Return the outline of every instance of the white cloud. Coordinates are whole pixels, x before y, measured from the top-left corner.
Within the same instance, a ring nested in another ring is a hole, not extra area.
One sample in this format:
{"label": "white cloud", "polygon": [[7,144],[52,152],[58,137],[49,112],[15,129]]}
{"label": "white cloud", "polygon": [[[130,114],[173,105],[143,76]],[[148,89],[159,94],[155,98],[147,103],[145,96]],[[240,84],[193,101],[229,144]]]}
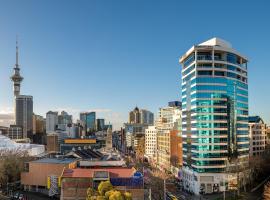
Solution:
{"label": "white cloud", "polygon": [[13,113],[11,114],[0,114],[0,126],[9,126],[10,124],[14,124],[14,115]]}
{"label": "white cloud", "polygon": [[13,114],[14,112],[14,108],[12,107],[3,107],[5,108],[0,108],[0,114]]}
{"label": "white cloud", "polygon": [[9,126],[10,124],[14,124],[14,112],[13,107],[1,107],[0,110],[0,126]]}

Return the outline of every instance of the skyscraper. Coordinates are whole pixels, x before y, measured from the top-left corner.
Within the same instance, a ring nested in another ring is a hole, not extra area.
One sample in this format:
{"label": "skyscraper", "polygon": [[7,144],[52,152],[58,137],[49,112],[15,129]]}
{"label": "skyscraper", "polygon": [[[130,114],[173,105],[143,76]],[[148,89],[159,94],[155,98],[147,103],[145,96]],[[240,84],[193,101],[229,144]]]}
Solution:
{"label": "skyscraper", "polygon": [[66,125],[71,124],[72,124],[72,115],[69,115],[67,112],[63,111],[59,114],[61,115],[58,115],[58,124]]}
{"label": "skyscraper", "polygon": [[153,113],[149,111],[144,109],[140,109],[136,106],[133,110],[129,112],[129,116],[128,123],[126,123],[124,124],[126,133],[125,136],[126,142],[126,146],[127,148],[131,148],[134,150],[136,150],[141,139],[144,139],[145,131],[145,130],[148,126],[153,125],[154,118],[154,114]]}
{"label": "skyscraper", "polygon": [[242,170],[248,164],[249,156],[248,117],[248,93],[247,70],[247,58],[232,48],[231,44],[221,39],[213,38],[196,46],[194,46],[190,49],[181,57],[180,62],[182,65],[182,106],[183,110],[182,123],[183,149],[183,179],[185,188],[196,193],[210,193],[225,190],[219,183],[225,181],[230,181],[225,171],[234,171],[241,168]]}
{"label": "skyscraper", "polygon": [[84,113],[80,113],[80,120],[84,122],[86,126],[86,130],[88,134],[89,133],[95,131],[96,125],[96,112],[82,112]]}
{"label": "skyscraper", "polygon": [[142,124],[146,124],[153,125],[154,123],[154,114],[151,112],[147,110],[143,109],[141,109],[140,112],[140,116],[141,122]]}
{"label": "skyscraper", "polygon": [[154,115],[153,113],[149,111],[144,109],[140,109],[137,107],[135,107],[134,110],[129,113],[129,123],[132,124],[144,124],[153,125],[154,121]]}
{"label": "skyscraper", "polygon": [[129,123],[131,124],[136,123],[140,123],[141,121],[139,109],[138,107],[135,107],[135,109],[129,113]]}
{"label": "skyscraper", "polygon": [[97,131],[101,131],[105,129],[105,119],[97,119],[96,122],[96,129]]}
{"label": "skyscraper", "polygon": [[45,134],[46,136],[46,121],[43,117],[39,115],[33,114],[33,143],[41,144],[45,144],[45,138],[46,140]]}
{"label": "skyscraper", "polygon": [[51,132],[54,132],[56,130],[58,123],[58,112],[57,112],[50,111],[46,113],[46,132],[47,134]]}
{"label": "skyscraper", "polygon": [[23,138],[32,137],[33,125],[33,97],[31,96],[22,95],[18,95],[17,97],[16,95],[16,104],[15,109],[16,116],[15,114],[16,124],[17,126],[21,126],[23,130]]}

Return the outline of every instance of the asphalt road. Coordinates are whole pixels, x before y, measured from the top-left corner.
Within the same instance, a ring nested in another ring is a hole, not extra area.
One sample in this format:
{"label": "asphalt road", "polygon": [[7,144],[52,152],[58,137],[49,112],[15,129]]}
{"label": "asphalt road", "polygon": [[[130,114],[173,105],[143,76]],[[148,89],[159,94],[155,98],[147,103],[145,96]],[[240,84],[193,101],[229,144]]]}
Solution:
{"label": "asphalt road", "polygon": [[[57,198],[51,198],[44,194],[32,192],[20,191],[19,192],[19,193],[23,193],[27,198],[25,199],[30,200],[52,200]],[[0,200],[2,200],[1,196],[0,195]]]}

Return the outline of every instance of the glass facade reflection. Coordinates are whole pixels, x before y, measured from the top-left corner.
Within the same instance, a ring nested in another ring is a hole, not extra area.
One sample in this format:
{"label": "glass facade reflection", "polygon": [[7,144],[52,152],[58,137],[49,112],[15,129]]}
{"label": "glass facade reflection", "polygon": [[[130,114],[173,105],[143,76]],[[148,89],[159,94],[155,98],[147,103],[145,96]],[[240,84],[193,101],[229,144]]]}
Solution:
{"label": "glass facade reflection", "polygon": [[217,45],[210,46],[208,45],[199,45],[192,48],[180,61],[182,65],[182,107],[183,111],[182,122],[183,148],[184,161],[183,165],[190,168],[194,171],[202,173],[209,173],[224,172],[228,161],[238,158],[240,162],[247,162],[249,153],[248,122],[248,93],[247,70],[247,59],[239,54],[235,53],[235,50],[228,48],[223,48]]}
{"label": "glass facade reflection", "polygon": [[96,113],[94,112],[83,112],[85,113],[80,113],[80,120],[84,122],[85,124],[87,133],[90,132],[91,132],[95,131],[96,125]]}

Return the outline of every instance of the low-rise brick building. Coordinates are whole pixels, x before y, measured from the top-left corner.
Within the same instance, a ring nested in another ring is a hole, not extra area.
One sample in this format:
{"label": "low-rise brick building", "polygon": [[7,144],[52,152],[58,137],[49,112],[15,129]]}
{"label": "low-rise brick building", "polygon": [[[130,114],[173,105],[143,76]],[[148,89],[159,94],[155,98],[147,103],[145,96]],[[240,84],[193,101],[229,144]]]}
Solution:
{"label": "low-rise brick building", "polygon": [[143,176],[136,176],[136,170],[133,168],[126,168],[120,167],[122,168],[102,168],[84,169],[80,168],[74,169],[65,169],[62,175],[61,180],[61,200],[86,200],[87,189],[90,187],[96,189],[101,181],[105,181],[109,180],[115,188],[121,191],[127,191],[131,192],[133,200],[139,200],[144,199],[143,180]]}

